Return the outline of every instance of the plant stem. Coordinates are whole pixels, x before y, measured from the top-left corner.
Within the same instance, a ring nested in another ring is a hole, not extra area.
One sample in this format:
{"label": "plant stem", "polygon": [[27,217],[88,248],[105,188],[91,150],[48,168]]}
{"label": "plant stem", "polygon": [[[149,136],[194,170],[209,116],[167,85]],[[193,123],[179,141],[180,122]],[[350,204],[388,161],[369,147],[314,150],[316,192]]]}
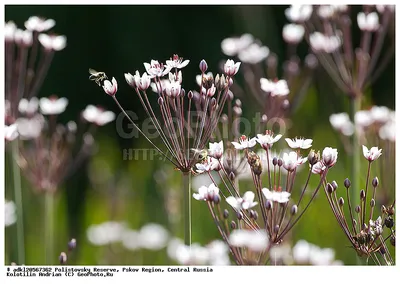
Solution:
{"label": "plant stem", "polygon": [[46,264],[48,265],[55,264],[53,263],[54,255],[53,251],[54,221],[53,217],[54,211],[53,213],[54,201],[54,192],[50,190],[49,191],[45,193],[45,217],[44,215],[45,223],[45,236]]}
{"label": "plant stem", "polygon": [[18,265],[22,265],[25,264],[25,254],[24,233],[23,210],[22,195],[21,180],[20,169],[17,163],[18,155],[19,157],[18,139],[12,142],[12,168],[13,176],[14,194],[16,206],[17,212],[16,210],[17,218],[16,224],[17,228],[17,257]]}
{"label": "plant stem", "polygon": [[182,216],[184,220],[184,239],[185,245],[191,246],[191,205],[190,184],[190,173],[188,172],[183,172],[182,176],[183,192],[183,204]]}
{"label": "plant stem", "polygon": [[[360,200],[359,195],[360,188],[359,184],[360,164],[360,153],[359,136],[358,129],[355,122],[355,116],[357,112],[361,109],[361,101],[362,95],[360,94],[350,99],[350,117],[354,125],[354,133],[352,139],[352,168],[351,172],[352,200],[351,198],[352,204],[352,208],[356,208],[357,204],[357,200]],[[357,265],[361,265],[360,258],[356,255]]]}

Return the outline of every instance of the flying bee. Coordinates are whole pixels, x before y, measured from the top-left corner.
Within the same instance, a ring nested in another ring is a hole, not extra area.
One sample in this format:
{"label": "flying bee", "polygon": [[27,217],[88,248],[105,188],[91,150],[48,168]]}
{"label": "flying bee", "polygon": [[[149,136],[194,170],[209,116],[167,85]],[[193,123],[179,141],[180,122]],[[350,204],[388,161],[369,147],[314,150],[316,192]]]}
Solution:
{"label": "flying bee", "polygon": [[191,150],[194,154],[194,159],[195,159],[197,163],[201,163],[206,161],[208,156],[208,152],[207,149],[205,149],[201,150],[192,148]]}
{"label": "flying bee", "polygon": [[91,75],[89,77],[90,80],[94,81],[100,86],[101,86],[104,80],[108,79],[107,75],[103,72],[99,72],[91,68],[89,68],[89,72]]}

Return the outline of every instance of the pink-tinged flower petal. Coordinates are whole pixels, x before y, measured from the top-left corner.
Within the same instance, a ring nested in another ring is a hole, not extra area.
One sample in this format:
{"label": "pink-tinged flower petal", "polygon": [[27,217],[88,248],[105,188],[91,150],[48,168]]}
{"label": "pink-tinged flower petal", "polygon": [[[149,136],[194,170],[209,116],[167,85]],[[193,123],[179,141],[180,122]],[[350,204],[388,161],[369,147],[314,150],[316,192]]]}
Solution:
{"label": "pink-tinged flower petal", "polygon": [[329,168],[335,165],[337,161],[338,153],[337,149],[336,149],[329,147],[325,147],[322,153],[322,160],[325,166]]}
{"label": "pink-tinged flower petal", "polygon": [[372,147],[369,151],[367,147],[363,145],[362,147],[363,151],[363,154],[366,159],[371,162],[377,159],[381,156],[382,152],[382,149],[378,149],[378,147]]}

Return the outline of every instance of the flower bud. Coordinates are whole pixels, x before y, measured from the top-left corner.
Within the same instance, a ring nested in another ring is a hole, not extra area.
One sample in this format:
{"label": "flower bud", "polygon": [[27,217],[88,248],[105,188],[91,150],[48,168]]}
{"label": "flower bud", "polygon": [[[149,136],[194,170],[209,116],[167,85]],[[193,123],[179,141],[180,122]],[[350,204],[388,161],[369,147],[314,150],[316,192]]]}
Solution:
{"label": "flower bud", "polygon": [[390,238],[390,242],[392,246],[395,246],[395,235],[392,235]]}
{"label": "flower bud", "polygon": [[310,165],[314,165],[315,164],[319,161],[320,157],[319,151],[317,154],[313,149],[311,150],[310,151],[308,157],[308,163],[309,161]]}
{"label": "flower bud", "polygon": [[231,224],[230,225],[231,229],[236,229],[236,225],[235,221],[231,221]]}
{"label": "flower bud", "polygon": [[332,181],[332,184],[331,182],[334,191],[336,191],[336,190],[338,187],[338,185],[336,181]]}
{"label": "flower bud", "polygon": [[59,257],[59,260],[60,264],[65,264],[67,261],[67,256],[65,252],[62,252]]}
{"label": "flower bud", "polygon": [[237,107],[241,107],[242,105],[242,104],[240,99],[236,99],[235,102],[235,104]]}
{"label": "flower bud", "polygon": [[292,215],[298,214],[297,213],[298,209],[297,206],[298,205],[293,205],[290,212],[291,214]]}
{"label": "flower bud", "polygon": [[386,248],[385,250],[384,246],[380,246],[379,250],[382,255],[384,255],[386,252]]}
{"label": "flower bud", "polygon": [[327,190],[329,194],[332,194],[333,192],[333,188],[331,184],[329,182],[327,185]]}
{"label": "flower bud", "polygon": [[272,163],[275,167],[277,165],[278,161],[277,157],[275,157],[272,159]]}
{"label": "flower bud", "polygon": [[190,100],[193,99],[193,92],[191,91],[189,91],[187,96],[188,96],[189,101]]}
{"label": "flower bud", "polygon": [[220,202],[220,198],[218,194],[215,194],[213,197],[213,201],[215,204],[219,204]]}
{"label": "flower bud", "polygon": [[266,210],[270,210],[272,207],[272,202],[270,200],[266,200],[265,205]]}
{"label": "flower bud", "polygon": [[366,197],[365,191],[362,189],[360,192],[360,200],[364,200]]}
{"label": "flower bud", "polygon": [[230,76],[228,82],[228,88],[230,88],[233,84],[233,80]]}
{"label": "flower bud", "polygon": [[278,224],[274,226],[274,232],[276,235],[279,231],[280,226]]}
{"label": "flower bud", "polygon": [[180,94],[181,97],[184,97],[186,92],[185,91],[182,87]]}
{"label": "flower bud", "polygon": [[199,67],[201,72],[204,73],[207,71],[208,67],[208,66],[205,60],[204,59],[200,61]]}
{"label": "flower bud", "polygon": [[361,210],[359,205],[358,204],[355,208],[355,212],[358,213],[360,213]]}
{"label": "flower bud", "polygon": [[234,181],[235,180],[235,176],[234,172],[230,172],[229,177],[231,181]]}
{"label": "flower bud", "polygon": [[254,211],[253,218],[255,220],[259,219],[258,218],[258,212],[256,211]]}
{"label": "flower bud", "polygon": [[348,189],[351,185],[351,183],[349,179],[347,177],[344,181],[344,186]]}
{"label": "flower bud", "polygon": [[385,219],[384,223],[386,227],[390,229],[391,228],[392,228],[394,224],[394,220],[393,220],[392,216],[387,216]]}
{"label": "flower bud", "polygon": [[278,167],[281,167],[283,164],[282,158],[281,160],[279,157],[278,162]]}
{"label": "flower bud", "polygon": [[379,185],[379,181],[377,177],[376,177],[374,178],[373,178],[372,182],[372,186],[375,187],[377,187]]}
{"label": "flower bud", "polygon": [[344,204],[344,199],[341,197],[340,196],[338,203],[339,201],[339,206],[341,206],[341,208]]}
{"label": "flower bud", "polygon": [[219,82],[215,85],[217,85],[217,89],[221,90],[221,91],[225,89],[227,87],[227,83],[224,75],[223,73],[220,77]]}
{"label": "flower bud", "polygon": [[237,218],[238,220],[242,220],[243,219],[243,215],[242,212],[238,211],[237,212]]}
{"label": "flower bud", "polygon": [[223,213],[223,215],[224,219],[228,219],[229,215],[229,212],[226,208]]}
{"label": "flower bud", "polygon": [[370,203],[370,207],[375,207],[376,202],[375,201],[374,199],[371,199]]}
{"label": "flower bud", "polygon": [[69,241],[71,242],[68,242],[68,249],[71,250],[75,249],[76,247],[76,238],[75,240],[74,238]]}
{"label": "flower bud", "polygon": [[266,123],[268,120],[268,116],[265,114],[263,114],[261,118],[261,122],[264,123]]}
{"label": "flower bud", "polygon": [[226,94],[227,96],[227,100],[228,98],[231,102],[234,98],[234,97],[233,93],[229,90]]}
{"label": "flower bud", "polygon": [[162,97],[159,97],[158,99],[158,103],[159,105],[163,105],[164,101]]}

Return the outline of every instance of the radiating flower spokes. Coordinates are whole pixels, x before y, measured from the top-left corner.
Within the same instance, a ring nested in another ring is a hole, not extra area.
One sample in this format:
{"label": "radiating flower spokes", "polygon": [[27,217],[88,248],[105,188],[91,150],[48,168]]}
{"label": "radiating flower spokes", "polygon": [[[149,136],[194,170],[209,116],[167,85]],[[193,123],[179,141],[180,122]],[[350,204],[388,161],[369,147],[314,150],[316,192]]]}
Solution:
{"label": "radiating flower spokes", "polygon": [[180,69],[181,69],[188,65],[190,61],[188,60],[184,60],[183,62],[183,58],[178,56],[179,55],[174,54],[172,58],[169,59],[171,60],[166,60],[166,65],[171,69],[175,68]]}
{"label": "radiating flower spokes", "polygon": [[227,203],[237,210],[247,210],[257,205],[259,203],[254,201],[255,194],[253,192],[249,191],[248,191],[244,193],[243,197],[236,198],[232,196],[227,197],[226,199]]}
{"label": "radiating flower spokes", "polygon": [[364,157],[369,161],[371,162],[374,161],[379,158],[382,154],[382,149],[378,149],[378,147],[372,147],[369,151],[368,148],[366,146],[362,145],[363,153]]}
{"label": "radiating flower spokes", "polygon": [[257,134],[257,136],[256,140],[264,149],[268,149],[272,147],[273,144],[279,140],[282,136],[283,135],[279,134],[274,137],[273,138],[273,133],[267,131],[265,135],[259,134]]}

